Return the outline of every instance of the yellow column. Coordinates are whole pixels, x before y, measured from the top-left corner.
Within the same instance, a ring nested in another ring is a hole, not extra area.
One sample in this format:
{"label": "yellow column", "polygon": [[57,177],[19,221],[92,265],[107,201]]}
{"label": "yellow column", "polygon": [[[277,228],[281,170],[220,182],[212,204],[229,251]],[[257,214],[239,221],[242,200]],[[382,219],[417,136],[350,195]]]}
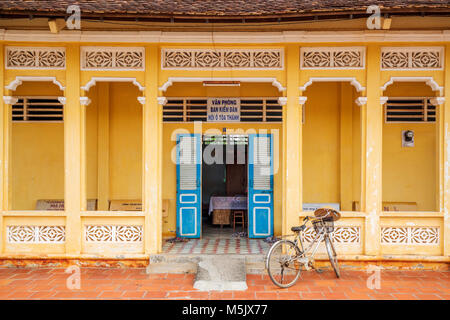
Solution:
{"label": "yellow column", "polygon": [[353,183],[352,178],[353,174],[352,167],[353,160],[352,151],[353,140],[352,131],[352,87],[345,82],[340,84],[341,88],[340,93],[340,195],[341,211],[351,211],[352,207]]}
{"label": "yellow column", "polygon": [[445,49],[445,70],[444,91],[445,103],[440,107],[444,107],[443,113],[444,121],[444,163],[443,161],[444,169],[444,219],[443,242],[444,247],[442,253],[446,256],[450,255],[450,170],[450,121],[450,45],[447,44]]}
{"label": "yellow column", "polygon": [[82,156],[81,148],[82,144],[82,108],[85,108],[80,105],[80,53],[79,46],[71,44],[67,46],[66,52],[67,56],[66,73],[66,88],[65,93],[66,99],[66,103],[64,111],[64,133],[65,177],[65,197],[66,225],[66,254],[79,254],[81,251],[81,236],[82,238],[80,213],[82,201],[82,188],[81,184],[82,178],[82,167],[81,162],[86,160]]}
{"label": "yellow column", "polygon": [[3,211],[5,210],[4,203],[4,197],[7,192],[4,187],[4,178],[6,174],[5,167],[5,155],[4,148],[8,146],[8,141],[6,141],[7,136],[4,132],[5,126],[4,122],[5,120],[5,110],[8,110],[8,106],[3,98],[4,94],[4,75],[5,77],[4,68],[4,48],[2,44],[0,44],[0,72],[1,76],[0,87],[0,97],[2,106],[2,110],[0,112],[0,150],[0,159],[1,163],[0,168],[0,255],[3,251],[3,242],[5,238],[3,231]]}
{"label": "yellow column", "polygon": [[283,203],[282,232],[284,235],[291,234],[291,227],[299,224],[299,214],[301,210],[302,198],[302,163],[301,159],[302,137],[302,110],[299,101],[299,97],[300,93],[299,88],[300,56],[300,49],[298,45],[287,45],[286,69],[287,75],[287,103],[284,108],[283,117],[283,142],[284,162],[283,177],[284,181],[283,192]]}
{"label": "yellow column", "polygon": [[158,103],[158,46],[146,46],[146,53],[145,90],[145,102],[143,108],[143,207],[145,214],[145,226],[144,230],[145,251],[146,255],[160,252],[162,248],[162,233],[161,168],[161,128],[160,107]]}
{"label": "yellow column", "polygon": [[364,198],[366,218],[365,223],[365,255],[378,255],[380,252],[380,217],[382,197],[382,132],[383,110],[380,100],[381,93],[380,84],[380,47],[372,44],[367,47],[367,98],[366,111],[364,115],[365,139],[365,191]]}
{"label": "yellow column", "polygon": [[98,83],[98,160],[98,210],[105,211],[109,209],[109,179],[110,175],[109,168],[109,83]]}

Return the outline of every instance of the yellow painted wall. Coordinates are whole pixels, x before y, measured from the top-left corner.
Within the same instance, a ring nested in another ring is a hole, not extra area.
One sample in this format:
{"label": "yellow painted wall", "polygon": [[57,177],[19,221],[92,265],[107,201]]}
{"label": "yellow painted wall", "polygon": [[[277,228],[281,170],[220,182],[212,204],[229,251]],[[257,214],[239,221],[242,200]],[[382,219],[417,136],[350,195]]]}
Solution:
{"label": "yellow painted wall", "polygon": [[[305,122],[303,126],[303,203],[341,203],[342,192],[346,194],[349,201],[341,204],[341,210],[352,211],[351,201],[360,201],[360,173],[361,169],[360,146],[361,137],[360,120],[360,107],[354,103],[356,96],[353,88],[347,83],[329,82],[331,83],[314,83],[302,94],[308,98],[305,107]],[[342,111],[347,111],[351,114],[346,125],[351,127],[348,137],[349,141],[345,140],[341,145],[341,125],[340,120]],[[350,160],[345,167],[341,176],[341,158],[346,152]],[[348,178],[350,187],[341,189],[340,183],[342,178]],[[341,99],[342,90],[346,90],[350,92],[343,100],[342,106]],[[344,147],[348,144],[348,148]]]}
{"label": "yellow painted wall", "polygon": [[[436,157],[437,153],[436,144],[436,123],[385,123],[383,118],[383,161],[382,165],[383,175],[383,201],[404,202],[417,202],[417,211],[433,211],[437,210],[436,205],[437,189],[437,178]],[[435,94],[429,87],[424,84],[410,83],[397,83],[392,85],[384,92],[384,96],[398,97],[417,96],[435,96]],[[401,136],[403,130],[413,130],[415,134],[415,147],[402,147]]]}
{"label": "yellow painted wall", "polygon": [[[11,134],[11,169],[10,173],[11,185],[10,191],[12,200],[11,207],[12,210],[31,210],[35,209],[37,199],[64,199],[64,130],[63,123],[27,123],[13,122]],[[17,96],[64,96],[58,87],[48,82],[27,82],[17,88],[14,94]]]}

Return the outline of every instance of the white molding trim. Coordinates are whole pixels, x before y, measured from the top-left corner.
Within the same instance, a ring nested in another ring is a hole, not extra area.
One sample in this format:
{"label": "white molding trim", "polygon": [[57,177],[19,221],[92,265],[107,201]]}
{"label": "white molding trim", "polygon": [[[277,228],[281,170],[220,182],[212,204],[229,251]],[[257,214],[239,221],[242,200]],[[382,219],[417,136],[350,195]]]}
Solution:
{"label": "white molding trim", "polygon": [[145,105],[146,98],[143,96],[138,96],[137,98],[138,102],[142,105]]}
{"label": "white molding trim", "polygon": [[256,83],[261,82],[266,83],[270,83],[274,86],[281,92],[286,90],[279,81],[275,78],[242,78],[236,77],[238,78],[232,77],[227,78],[215,77],[169,77],[168,80],[158,89],[164,92],[172,85],[176,82],[193,82],[216,81],[237,81],[247,83]]}
{"label": "white molding trim", "polygon": [[279,97],[278,99],[278,103],[282,106],[286,105],[288,100],[288,98],[286,97]]}
{"label": "white molding trim", "polygon": [[304,105],[306,102],[308,98],[307,96],[300,96],[299,99],[299,103],[300,105]]}
{"label": "white molding trim", "polygon": [[430,102],[436,105],[440,105],[444,104],[445,100],[445,97],[437,97],[430,99]]}
{"label": "white molding trim", "polygon": [[314,82],[350,82],[350,84],[356,88],[357,92],[365,91],[365,87],[364,87],[357,81],[355,77],[310,77],[308,81],[302,86],[299,88],[301,91],[305,91],[308,86],[309,86]]}
{"label": "white molding trim", "polygon": [[91,103],[91,100],[87,97],[80,97],[80,105],[87,106]]}
{"label": "white molding trim", "polygon": [[3,100],[5,104],[12,105],[16,104],[18,100],[18,97],[12,96],[3,96]]}
{"label": "white molding trim", "polygon": [[433,77],[422,77],[409,76],[405,77],[391,77],[390,80],[385,83],[381,88],[382,91],[385,91],[387,87],[395,82],[425,82],[426,84],[427,85],[431,87],[433,91],[439,91],[440,95],[443,95],[443,87],[438,84],[434,79]]}
{"label": "white molding trim", "polygon": [[48,77],[42,76],[44,77],[38,76],[18,76],[8,85],[4,87],[9,90],[15,91],[19,85],[21,85],[23,81],[29,82],[38,81],[42,82],[49,81],[47,82],[52,82],[55,84],[64,92],[65,88],[56,78],[57,77]]}
{"label": "white molding trim", "polygon": [[138,87],[140,91],[144,91],[145,87],[140,84],[137,80],[136,78],[126,77],[92,77],[90,81],[84,86],[81,87],[82,90],[87,91],[98,82],[131,82]]}
{"label": "white molding trim", "polygon": [[168,101],[166,97],[157,97],[157,103],[160,105],[164,106],[167,102]]}
{"label": "white molding trim", "polygon": [[66,97],[62,96],[57,98],[59,102],[63,105],[67,104],[66,103]]}
{"label": "white molding trim", "polygon": [[211,44],[224,43],[308,43],[337,42],[341,43],[350,42],[401,42],[405,43],[418,42],[443,42],[450,41],[450,30],[412,30],[402,31],[380,30],[336,31],[293,31],[271,32],[173,32],[151,31],[94,31],[62,30],[57,34],[53,34],[48,30],[5,30],[0,32],[0,40],[6,41],[33,42],[84,42],[105,43],[109,42],[148,43],[207,43]]}
{"label": "white molding trim", "polygon": [[380,104],[382,105],[386,104],[389,98],[390,97],[385,96],[381,96],[380,99]]}
{"label": "white molding trim", "polygon": [[367,104],[367,97],[358,97],[355,101],[356,104],[361,107],[362,106],[366,104]]}

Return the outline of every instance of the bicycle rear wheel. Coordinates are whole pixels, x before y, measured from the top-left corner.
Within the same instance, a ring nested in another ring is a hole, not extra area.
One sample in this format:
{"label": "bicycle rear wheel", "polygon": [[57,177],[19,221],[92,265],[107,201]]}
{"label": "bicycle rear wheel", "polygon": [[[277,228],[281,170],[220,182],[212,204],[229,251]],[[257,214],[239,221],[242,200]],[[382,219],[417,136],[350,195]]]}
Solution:
{"label": "bicycle rear wheel", "polygon": [[337,277],[338,278],[340,278],[340,272],[337,257],[337,255],[332,242],[331,241],[329,236],[328,233],[325,237],[325,243],[329,258],[332,266],[334,270]]}
{"label": "bicycle rear wheel", "polygon": [[301,267],[297,259],[300,255],[300,250],[292,241],[286,240],[280,240],[272,246],[268,253],[266,264],[270,278],[274,284],[282,288],[288,288],[295,284],[300,275]]}

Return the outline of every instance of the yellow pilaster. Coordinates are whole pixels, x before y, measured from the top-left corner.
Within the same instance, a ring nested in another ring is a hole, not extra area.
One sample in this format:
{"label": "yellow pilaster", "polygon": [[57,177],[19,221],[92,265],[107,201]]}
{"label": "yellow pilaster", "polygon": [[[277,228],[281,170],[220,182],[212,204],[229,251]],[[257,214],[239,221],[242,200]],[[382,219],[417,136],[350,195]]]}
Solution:
{"label": "yellow pilaster", "polygon": [[65,93],[66,99],[66,103],[64,111],[64,135],[65,183],[65,197],[66,225],[66,253],[71,254],[79,254],[81,251],[81,237],[82,235],[80,213],[82,201],[82,167],[81,162],[84,161],[81,150],[82,144],[82,109],[85,106],[80,106],[80,50],[78,45],[70,45],[66,47],[67,60],[66,67],[66,88]]}
{"label": "yellow pilaster", "polygon": [[282,234],[291,234],[290,228],[299,224],[299,214],[301,210],[302,198],[302,163],[301,159],[302,137],[302,117],[301,106],[299,102],[299,97],[300,93],[299,89],[300,55],[300,48],[296,45],[287,45],[286,69],[287,75],[287,103],[284,109],[283,118],[284,144],[283,149],[286,150],[285,156],[284,177],[284,197],[283,201]]}
{"label": "yellow pilaster", "polygon": [[5,156],[4,148],[8,145],[8,141],[5,141],[5,137],[4,130],[5,126],[4,124],[5,116],[5,111],[8,107],[3,100],[4,92],[4,62],[4,53],[3,46],[4,45],[0,44],[0,73],[1,77],[0,86],[0,96],[2,108],[0,112],[0,144],[0,163],[1,161],[0,170],[0,255],[3,251],[4,234],[3,231],[3,211],[5,210],[4,205],[4,191],[5,193],[4,185],[5,167],[5,163],[4,154]]}
{"label": "yellow pilaster", "polygon": [[110,177],[109,168],[109,83],[98,83],[98,160],[98,210],[105,211],[109,209],[109,175]]}
{"label": "yellow pilaster", "polygon": [[352,153],[353,138],[352,133],[352,106],[348,105],[349,101],[352,101],[352,87],[347,84],[349,83],[341,83],[340,98],[340,195],[341,211],[352,211],[352,201],[353,187],[352,174],[352,164],[353,160]]}
{"label": "yellow pilaster", "polygon": [[382,198],[382,132],[383,110],[380,100],[381,93],[380,84],[380,47],[372,44],[367,47],[367,98],[366,111],[363,118],[365,130],[365,157],[364,161],[365,169],[365,191],[364,198],[366,218],[365,227],[365,255],[378,255],[380,252],[380,218]]}
{"label": "yellow pilaster", "polygon": [[445,50],[445,78],[444,89],[445,103],[441,106],[445,108],[443,113],[444,119],[444,158],[444,226],[443,235],[444,255],[450,255],[450,167],[449,169],[450,163],[450,45],[447,44]]}
{"label": "yellow pilaster", "polygon": [[161,208],[162,204],[161,197],[161,140],[160,107],[158,103],[158,46],[146,46],[146,53],[145,90],[145,102],[143,108],[143,207],[145,214],[145,241],[145,254],[159,253],[162,248],[162,215]]}

